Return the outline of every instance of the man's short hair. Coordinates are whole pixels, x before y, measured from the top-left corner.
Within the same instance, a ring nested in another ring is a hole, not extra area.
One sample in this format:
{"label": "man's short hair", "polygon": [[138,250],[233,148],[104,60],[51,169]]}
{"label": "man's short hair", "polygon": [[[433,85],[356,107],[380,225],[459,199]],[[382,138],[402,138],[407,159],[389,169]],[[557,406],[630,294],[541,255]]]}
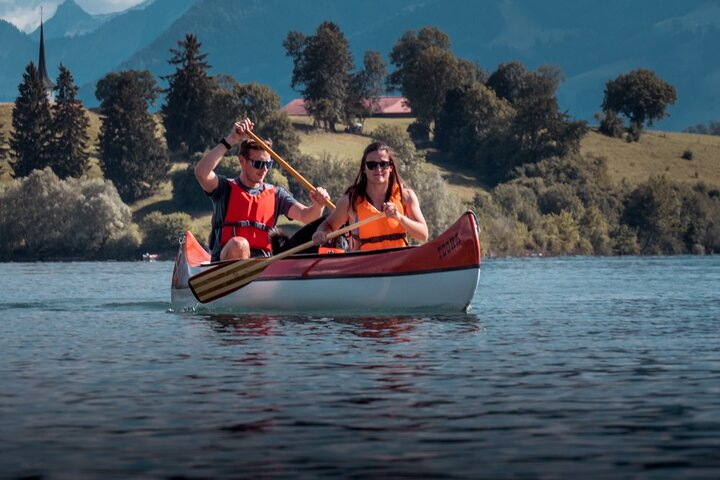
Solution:
{"label": "man's short hair", "polygon": [[[241,142],[239,151],[239,155],[243,156],[244,158],[249,159],[249,154],[250,150],[258,150],[265,151],[255,140],[251,139],[246,139]],[[265,144],[272,148],[273,143],[271,138],[267,138],[263,140]]]}

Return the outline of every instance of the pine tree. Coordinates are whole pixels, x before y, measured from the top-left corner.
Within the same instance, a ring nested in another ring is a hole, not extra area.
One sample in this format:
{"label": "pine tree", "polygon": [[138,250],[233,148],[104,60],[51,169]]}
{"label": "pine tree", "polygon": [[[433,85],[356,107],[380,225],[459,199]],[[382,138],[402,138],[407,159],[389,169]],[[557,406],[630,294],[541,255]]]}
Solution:
{"label": "pine tree", "polygon": [[46,92],[37,69],[31,61],[27,66],[21,82],[18,87],[19,95],[16,100],[12,115],[12,122],[13,130],[10,140],[12,155],[13,174],[15,178],[24,177],[30,174],[34,169],[42,169],[50,165],[49,146],[51,139],[51,118],[50,107]]}
{"label": "pine tree", "polygon": [[170,50],[173,56],[168,62],[176,67],[176,72],[164,78],[169,82],[164,103],[161,108],[167,144],[170,150],[184,152],[191,154],[205,149],[216,143],[209,126],[214,83],[208,75],[209,65],[205,60],[207,54],[200,53],[201,44],[193,34],[187,34],[184,40],[177,42],[180,48]]}
{"label": "pine tree", "polygon": [[156,124],[148,109],[157,98],[159,91],[156,81],[149,71],[128,70],[108,74],[97,82],[96,96],[101,102],[100,110],[103,118],[99,139],[100,155],[100,165],[107,179],[112,180],[124,202],[129,202],[152,195],[161,181],[165,179],[170,165],[167,153],[156,135]]}
{"label": "pine tree", "polygon": [[7,155],[8,151],[5,142],[4,125],[0,122],[0,177],[4,174],[6,170],[6,163]]}
{"label": "pine tree", "polygon": [[59,67],[59,74],[55,88],[57,93],[52,124],[53,137],[50,149],[51,153],[52,167],[57,176],[63,179],[70,177],[79,177],[87,170],[89,154],[87,150],[89,138],[88,131],[89,119],[81,103],[77,98],[78,87],[74,85],[72,74],[62,63]]}

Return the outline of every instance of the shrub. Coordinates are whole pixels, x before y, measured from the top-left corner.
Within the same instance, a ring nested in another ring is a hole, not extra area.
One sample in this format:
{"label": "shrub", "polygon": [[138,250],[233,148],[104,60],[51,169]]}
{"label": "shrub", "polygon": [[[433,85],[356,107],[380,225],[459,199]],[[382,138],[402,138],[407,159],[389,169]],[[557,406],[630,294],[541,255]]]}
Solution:
{"label": "shrub", "polygon": [[35,170],[27,177],[15,180],[0,191],[0,203],[3,207],[0,211],[0,256],[7,260],[17,256],[28,258],[62,257],[67,258],[79,256],[95,258],[107,258],[106,246],[126,244],[128,250],[135,247],[131,236],[125,235],[132,225],[131,210],[122,201],[115,187],[108,180],[80,178],[59,179],[49,167],[42,170]]}
{"label": "shrub", "polygon": [[492,194],[494,199],[502,209],[505,214],[512,216],[528,226],[531,230],[540,223],[540,213],[537,206],[537,198],[535,192],[526,186],[521,185],[514,183],[505,183],[499,185],[493,189]]}
{"label": "shrub", "polygon": [[613,250],[615,254],[622,255],[636,255],[640,254],[640,247],[635,229],[623,224],[621,224],[616,230],[613,235]]}
{"label": "shrub", "polygon": [[561,210],[560,214],[554,214],[544,215],[541,230],[542,234],[535,237],[544,252],[552,255],[575,254],[586,254],[591,247],[582,238],[580,234],[580,228],[577,222],[569,212]]}
{"label": "shrub", "polygon": [[475,194],[471,208],[477,213],[481,231],[480,236],[483,255],[490,256],[523,255],[529,249],[533,249],[534,245],[526,225],[511,216],[502,213],[500,206],[496,203],[490,195]]}
{"label": "shrub", "polygon": [[688,160],[692,160],[694,156],[693,152],[689,149],[686,149],[681,156],[682,159]]}
{"label": "shrub", "polygon": [[[294,160],[293,166],[312,186],[325,188],[334,202],[341,197],[354,180],[359,168],[359,161],[348,159],[324,153],[316,157],[308,155],[301,155]],[[299,200],[305,203],[309,202],[307,191],[295,178],[290,176],[287,180],[291,193]]]}
{"label": "shrub", "polygon": [[599,255],[612,255],[612,242],[610,236],[610,225],[607,219],[596,205],[591,205],[589,208],[585,209],[579,223],[582,237],[588,241],[591,247],[592,252]]}
{"label": "shrub", "polygon": [[447,183],[442,177],[437,169],[429,165],[425,164],[416,166],[404,177],[408,184],[416,193],[429,230],[429,239],[441,233],[457,220],[465,208],[458,198],[449,189]]}
{"label": "shrub", "polygon": [[595,118],[599,120],[599,126],[598,131],[607,136],[614,138],[622,138],[624,131],[624,124],[622,119],[615,111],[610,110],[602,114],[596,114]]}
{"label": "shrub", "polygon": [[[408,132],[397,126],[381,124],[372,132],[372,137],[373,141],[380,141],[390,146],[393,150],[402,175],[406,175],[408,170],[412,169],[414,165],[425,163],[425,157],[418,152]],[[361,152],[358,152],[358,160],[361,156]]]}
{"label": "shrub", "polygon": [[577,196],[572,186],[565,184],[554,184],[540,192],[538,196],[538,205],[542,214],[559,214],[563,211],[567,211],[577,218],[583,209],[581,201]]}
{"label": "shrub", "polygon": [[177,213],[165,214],[155,211],[150,213],[142,220],[141,225],[143,236],[142,248],[149,252],[165,252],[172,251],[177,247],[179,235],[191,228],[192,221],[190,216],[185,213]]}
{"label": "shrub", "polygon": [[683,230],[681,215],[682,200],[675,186],[664,177],[651,177],[648,181],[641,183],[627,196],[622,217],[622,222],[633,228],[637,234],[642,254],[677,253],[679,240]]}

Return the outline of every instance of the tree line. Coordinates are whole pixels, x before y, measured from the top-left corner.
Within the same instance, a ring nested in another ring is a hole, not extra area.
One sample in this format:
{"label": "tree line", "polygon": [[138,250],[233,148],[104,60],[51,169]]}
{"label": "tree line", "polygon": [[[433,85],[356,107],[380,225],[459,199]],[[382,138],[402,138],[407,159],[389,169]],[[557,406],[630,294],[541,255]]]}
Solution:
{"label": "tree line", "polygon": [[[582,159],[578,147],[589,126],[559,110],[556,94],[563,75],[556,67],[542,66],[533,72],[517,61],[508,62],[489,73],[473,62],[455,57],[448,36],[433,26],[404,33],[390,52],[391,74],[378,51],[365,51],[362,68],[356,71],[346,39],[337,25],[323,21],[312,35],[290,31],[283,44],[293,63],[292,86],[302,95],[317,128],[336,132],[338,124],[351,125],[369,116],[378,98],[388,91],[399,91],[407,100],[416,118],[406,132],[385,128],[372,133],[373,138],[383,139],[401,153],[405,177],[418,192],[433,234],[443,230],[462,207],[440,176],[426,166],[425,146],[472,170],[490,187],[490,195],[478,194],[471,206],[477,209],[486,225],[483,236],[497,254],[521,254],[528,251],[562,254],[672,253],[718,251],[719,192],[699,185],[692,192],[659,178],[633,189],[608,183],[603,159]],[[197,37],[188,33],[171,52],[169,62],[176,70],[164,78],[168,86],[162,90],[150,72],[133,70],[109,73],[96,84],[102,122],[97,149],[103,175],[118,192],[120,204],[150,197],[167,178],[172,162],[190,162],[190,167],[171,176],[176,206],[192,210],[206,202],[192,175],[192,163],[224,134],[235,119],[246,116],[259,120],[259,135],[273,138],[275,151],[299,164],[313,183],[327,185],[327,164],[337,171],[332,178],[352,180],[357,163],[331,158],[315,159],[299,154],[299,140],[287,115],[281,112],[279,96],[266,86],[254,83],[241,84],[228,75],[209,75],[210,66]],[[69,71],[61,65],[56,87],[56,103],[49,104],[34,64],[28,64],[18,91],[8,152],[16,180],[42,169],[48,183],[81,177],[89,169],[88,120]],[[674,88],[649,70],[637,69],[607,82],[599,119],[601,133],[637,142],[644,127],[667,115],[666,108],[677,100]],[[189,223],[189,215],[151,216],[142,226],[146,238],[169,239]],[[706,219],[691,224],[676,213],[692,209],[689,200],[702,197],[693,217]],[[303,189],[274,170],[270,181],[286,185],[298,195]],[[221,167],[231,174],[237,169],[230,155]],[[149,113],[162,93],[164,97],[157,116]],[[340,196],[345,183],[329,187],[332,196]],[[650,224],[639,221],[644,217],[666,219]],[[676,205],[674,209],[658,207],[662,204]]]}

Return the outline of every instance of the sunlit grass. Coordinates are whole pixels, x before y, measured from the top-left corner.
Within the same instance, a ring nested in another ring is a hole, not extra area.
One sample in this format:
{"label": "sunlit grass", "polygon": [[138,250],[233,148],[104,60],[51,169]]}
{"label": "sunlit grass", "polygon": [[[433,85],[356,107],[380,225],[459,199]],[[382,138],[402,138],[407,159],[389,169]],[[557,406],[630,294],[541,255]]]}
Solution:
{"label": "sunlit grass", "polygon": [[[642,134],[639,142],[629,143],[622,139],[613,139],[592,131],[582,140],[582,153],[601,156],[607,158],[610,176],[617,182],[625,180],[632,185],[645,181],[652,175],[663,175],[672,181],[693,183],[702,181],[710,185],[720,186],[720,136],[704,135],[670,132],[647,131]],[[684,151],[692,151],[692,160],[682,158]]]}

